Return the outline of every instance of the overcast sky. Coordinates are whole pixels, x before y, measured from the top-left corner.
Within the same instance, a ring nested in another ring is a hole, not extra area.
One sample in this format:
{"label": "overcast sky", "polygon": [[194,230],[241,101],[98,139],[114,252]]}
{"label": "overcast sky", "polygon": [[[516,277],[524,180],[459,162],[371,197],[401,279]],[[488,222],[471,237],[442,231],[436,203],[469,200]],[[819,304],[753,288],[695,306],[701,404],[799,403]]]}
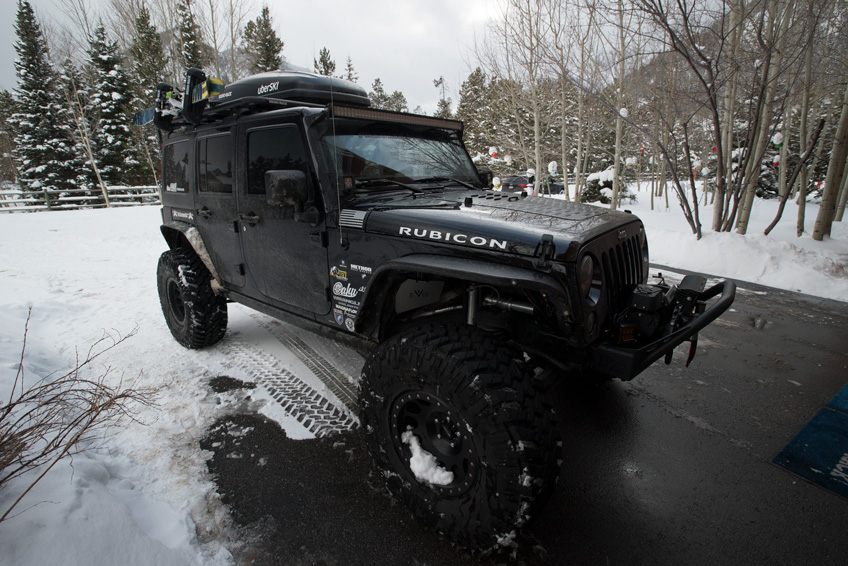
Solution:
{"label": "overcast sky", "polygon": [[[307,1],[269,0],[268,4],[278,33],[285,44],[283,54],[290,63],[310,69],[320,49],[327,46],[340,72],[350,56],[361,86],[370,91],[373,80],[379,77],[388,93],[399,89],[406,97],[411,111],[420,105],[427,113],[433,113],[441,92],[433,86],[433,80],[443,75],[455,108],[460,85],[470,72],[475,35],[482,36],[487,18],[497,13],[496,0],[311,0]],[[16,0],[1,0],[7,7],[0,22],[0,89],[14,89],[17,83],[13,64],[14,58]],[[41,20],[60,20],[62,16],[57,0],[29,0]],[[262,0],[255,0],[257,17],[261,8]],[[91,0],[94,6],[105,4],[102,0]]]}

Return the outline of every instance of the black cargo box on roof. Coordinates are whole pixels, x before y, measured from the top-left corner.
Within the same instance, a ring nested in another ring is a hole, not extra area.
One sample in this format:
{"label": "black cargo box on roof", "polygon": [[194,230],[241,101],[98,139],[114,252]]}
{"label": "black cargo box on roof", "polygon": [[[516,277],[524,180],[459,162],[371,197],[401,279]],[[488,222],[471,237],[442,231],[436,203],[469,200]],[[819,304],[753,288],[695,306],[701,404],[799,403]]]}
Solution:
{"label": "black cargo box on roof", "polygon": [[245,78],[225,86],[223,93],[210,99],[210,107],[227,105],[238,100],[257,97],[324,105],[332,103],[340,103],[353,106],[368,107],[370,103],[366,91],[354,83],[344,80],[315,74],[285,71],[272,71]]}

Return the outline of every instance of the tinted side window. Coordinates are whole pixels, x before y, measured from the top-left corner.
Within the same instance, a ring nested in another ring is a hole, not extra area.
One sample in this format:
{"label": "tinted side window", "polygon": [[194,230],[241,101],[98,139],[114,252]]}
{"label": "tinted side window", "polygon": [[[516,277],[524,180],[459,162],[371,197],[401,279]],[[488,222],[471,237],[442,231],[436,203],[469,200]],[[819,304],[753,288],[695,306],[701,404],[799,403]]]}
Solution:
{"label": "tinted side window", "polygon": [[187,140],[169,144],[164,147],[163,172],[163,181],[166,192],[174,192],[183,193],[187,192],[189,184],[188,179],[189,143]]}
{"label": "tinted side window", "polygon": [[232,180],[233,146],[231,135],[225,135],[201,139],[198,143],[198,189],[204,192],[231,193],[233,184]]}
{"label": "tinted side window", "polygon": [[280,127],[254,131],[248,134],[248,181],[247,190],[248,194],[265,194],[264,176],[266,171],[273,170],[300,170],[310,179],[307,156],[300,135],[299,129],[295,126]]}

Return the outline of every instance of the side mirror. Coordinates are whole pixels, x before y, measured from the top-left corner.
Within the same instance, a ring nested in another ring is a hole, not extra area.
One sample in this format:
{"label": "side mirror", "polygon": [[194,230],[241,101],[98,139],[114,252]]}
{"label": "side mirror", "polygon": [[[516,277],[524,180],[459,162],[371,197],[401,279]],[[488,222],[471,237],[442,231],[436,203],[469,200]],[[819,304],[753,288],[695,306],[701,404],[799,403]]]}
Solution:
{"label": "side mirror", "polygon": [[308,198],[308,186],[306,176],[302,171],[296,170],[270,170],[265,173],[265,179],[266,195],[268,195],[268,204],[276,206],[292,206],[299,211]]}

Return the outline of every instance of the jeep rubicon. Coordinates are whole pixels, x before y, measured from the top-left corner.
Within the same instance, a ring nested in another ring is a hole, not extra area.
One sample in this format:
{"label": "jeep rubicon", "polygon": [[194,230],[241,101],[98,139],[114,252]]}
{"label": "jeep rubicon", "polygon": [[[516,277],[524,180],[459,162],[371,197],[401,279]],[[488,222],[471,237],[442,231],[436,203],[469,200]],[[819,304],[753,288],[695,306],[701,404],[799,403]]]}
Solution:
{"label": "jeep rubicon", "polygon": [[683,342],[695,343],[697,333],[731,305],[736,288],[730,280],[706,289],[705,277],[687,276],[680,285],[648,284],[648,244],[642,221],[628,213],[553,199],[488,192],[464,146],[460,121],[370,109],[365,91],[353,83],[316,75],[276,72],[257,75],[223,87],[196,69],[188,71],[183,95],[160,83],[155,111],[148,114],[162,133],[162,233],[169,247],[158,263],[158,291],[166,322],[176,341],[189,348],[209,347],[223,338],[227,324],[227,303],[233,301],[352,346],[368,356],[359,383],[360,422],[373,462],[390,490],[424,522],[463,546],[486,548],[510,537],[546,500],[558,480],[562,447],[553,411],[545,404],[541,387],[557,379],[588,375],[629,380]]}

